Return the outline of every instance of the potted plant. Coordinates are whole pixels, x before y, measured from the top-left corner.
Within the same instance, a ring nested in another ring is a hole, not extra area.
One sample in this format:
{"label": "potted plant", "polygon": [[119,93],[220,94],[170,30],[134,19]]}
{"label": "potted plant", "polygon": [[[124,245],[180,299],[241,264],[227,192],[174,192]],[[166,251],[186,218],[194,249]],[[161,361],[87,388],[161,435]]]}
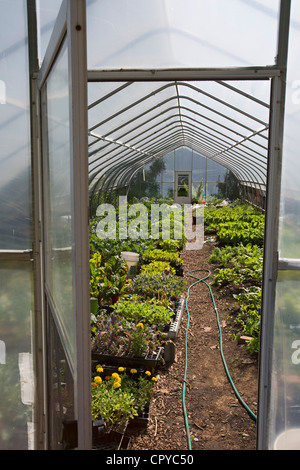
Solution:
{"label": "potted plant", "polygon": [[183,278],[175,275],[155,274],[148,274],[140,273],[132,282],[128,288],[129,293],[138,295],[144,300],[150,300],[155,298],[165,306],[174,306],[174,302],[178,301],[184,290],[186,282]]}
{"label": "potted plant", "polygon": [[160,249],[156,249],[154,250],[147,250],[144,252],[143,259],[145,263],[153,262],[154,261],[168,262],[172,265],[171,266],[175,268],[176,272],[176,274],[182,276],[183,274],[183,263],[179,253],[178,252],[170,251]]}
{"label": "potted plant", "polygon": [[177,252],[170,252],[166,250],[158,249],[154,249],[156,250],[146,250],[143,255],[143,258],[144,262],[159,261],[164,261],[168,262],[173,266],[175,267],[182,264],[182,259],[180,258],[180,254]]}
{"label": "potted plant", "polygon": [[113,256],[102,265],[102,257],[100,253],[96,251],[90,260],[90,294],[92,298],[97,298],[99,308],[112,304],[117,301],[119,297],[126,290],[127,262],[118,256]]}
{"label": "potted plant", "polygon": [[165,261],[153,261],[148,264],[142,265],[140,271],[141,273],[146,274],[155,275],[159,275],[163,274],[170,275],[170,274],[175,275],[176,271],[174,267],[172,267],[170,263]]}
{"label": "potted plant", "polygon": [[155,376],[152,375],[150,371],[139,371],[133,368],[127,369],[121,366],[117,369],[113,371],[105,368],[100,365],[97,365],[92,381],[92,420],[97,421],[103,419],[105,428],[105,432],[109,432],[116,426],[125,425],[147,407],[153,395],[153,387],[157,380]]}
{"label": "potted plant", "polygon": [[159,360],[164,340],[164,334],[153,325],[131,320],[116,314],[115,312],[109,313],[102,310],[98,318],[92,315],[92,358],[107,364],[123,364],[134,366],[142,366],[150,368],[154,368]]}

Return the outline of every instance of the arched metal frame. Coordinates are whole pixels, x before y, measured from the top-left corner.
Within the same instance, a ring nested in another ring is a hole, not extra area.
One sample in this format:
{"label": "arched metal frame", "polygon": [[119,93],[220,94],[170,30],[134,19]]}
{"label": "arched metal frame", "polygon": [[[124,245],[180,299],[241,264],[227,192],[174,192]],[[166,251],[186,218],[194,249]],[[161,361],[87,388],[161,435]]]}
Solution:
{"label": "arched metal frame", "polygon": [[[158,84],[155,80],[150,92],[141,95],[140,81],[136,90],[134,81],[130,80],[121,85],[117,83],[115,89],[97,99],[89,104],[89,109],[92,113],[89,124],[89,182],[91,194],[120,188],[129,185],[133,174],[147,163],[161,157],[171,151],[183,147],[188,147],[231,170],[238,178],[265,187],[267,171],[269,103],[265,102],[222,80],[214,80],[214,94],[207,90],[207,81],[174,81]],[[115,102],[120,95],[120,102],[127,103],[116,110],[113,104],[111,114],[107,115],[101,120],[95,120],[95,116],[101,117],[104,105],[108,110],[112,98]],[[228,91],[236,98],[240,98],[244,107],[238,107],[223,98]],[[256,114],[247,111],[250,107],[255,107]],[[89,76],[93,77],[94,73],[90,72]],[[273,68],[269,76],[275,72]]]}

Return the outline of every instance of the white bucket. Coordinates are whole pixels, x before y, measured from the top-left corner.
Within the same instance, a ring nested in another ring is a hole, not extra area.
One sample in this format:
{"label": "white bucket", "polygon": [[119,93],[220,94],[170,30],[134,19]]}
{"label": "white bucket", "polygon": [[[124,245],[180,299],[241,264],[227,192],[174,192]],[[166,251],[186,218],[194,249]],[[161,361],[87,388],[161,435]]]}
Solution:
{"label": "white bucket", "polygon": [[293,428],[295,429],[290,429],[285,431],[278,435],[275,441],[274,445],[274,449],[277,450],[300,450],[300,428]]}
{"label": "white bucket", "polygon": [[129,278],[133,278],[136,274],[138,262],[139,262],[139,254],[134,252],[121,252],[121,255],[122,259],[126,260],[128,267],[128,276]]}

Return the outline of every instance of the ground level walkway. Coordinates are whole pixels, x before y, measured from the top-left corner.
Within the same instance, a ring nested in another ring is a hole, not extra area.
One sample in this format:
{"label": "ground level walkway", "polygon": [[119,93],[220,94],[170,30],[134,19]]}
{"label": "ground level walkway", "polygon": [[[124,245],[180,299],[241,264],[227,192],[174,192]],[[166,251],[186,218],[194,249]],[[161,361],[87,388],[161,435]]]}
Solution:
{"label": "ground level walkway", "polygon": [[[187,336],[187,376],[185,392],[185,403],[192,450],[254,450],[256,446],[256,423],[237,398],[227,377],[220,353],[220,337],[215,312],[207,286],[201,282],[190,290],[188,306],[190,320]],[[185,308],[176,344],[176,355],[174,363],[168,367],[162,367],[157,374],[158,380],[156,392],[150,408],[150,418],[148,426],[143,432],[131,437],[129,449],[138,450],[188,450],[188,442],[182,401],[185,364],[185,340],[188,315]],[[255,414],[257,407],[257,362],[245,348],[233,341],[233,335],[229,316],[233,305],[232,299],[214,289],[220,324],[222,329],[223,349],[229,371],[235,386],[244,401]],[[196,281],[187,275],[188,271],[215,269],[206,262],[215,245],[213,242],[206,242],[202,250],[194,251],[183,251],[182,256],[184,263],[185,277],[189,285]],[[207,271],[198,272],[199,277],[206,276]]]}

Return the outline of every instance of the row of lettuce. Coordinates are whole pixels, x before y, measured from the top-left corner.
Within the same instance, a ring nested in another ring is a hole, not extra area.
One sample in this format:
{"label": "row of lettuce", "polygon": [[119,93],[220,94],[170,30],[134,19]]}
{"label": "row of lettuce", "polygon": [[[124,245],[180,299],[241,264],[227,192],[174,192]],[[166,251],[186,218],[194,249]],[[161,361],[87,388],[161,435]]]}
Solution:
{"label": "row of lettuce", "polygon": [[236,328],[236,337],[244,336],[248,337],[247,347],[251,353],[258,353],[259,347],[261,292],[263,261],[264,221],[264,215],[250,206],[244,205],[234,205],[220,208],[206,207],[205,212],[205,234],[216,237],[218,244],[209,258],[209,262],[216,265],[213,278],[212,285],[216,286],[221,292],[225,291],[231,295],[237,304],[232,311]]}

